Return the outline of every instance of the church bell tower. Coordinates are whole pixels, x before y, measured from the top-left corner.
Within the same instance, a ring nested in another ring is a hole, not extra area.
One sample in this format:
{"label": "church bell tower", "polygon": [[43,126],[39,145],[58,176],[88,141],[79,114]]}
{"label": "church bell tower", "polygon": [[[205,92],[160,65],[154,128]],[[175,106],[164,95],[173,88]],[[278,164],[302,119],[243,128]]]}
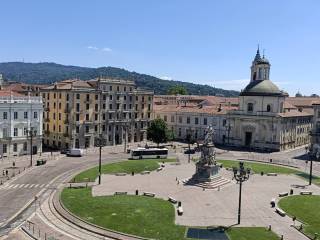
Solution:
{"label": "church bell tower", "polygon": [[251,70],[251,78],[250,82],[256,81],[269,80],[270,69],[270,65],[269,61],[265,58],[264,53],[262,57],[261,58],[259,47],[258,47],[255,58],[254,59],[252,63]]}

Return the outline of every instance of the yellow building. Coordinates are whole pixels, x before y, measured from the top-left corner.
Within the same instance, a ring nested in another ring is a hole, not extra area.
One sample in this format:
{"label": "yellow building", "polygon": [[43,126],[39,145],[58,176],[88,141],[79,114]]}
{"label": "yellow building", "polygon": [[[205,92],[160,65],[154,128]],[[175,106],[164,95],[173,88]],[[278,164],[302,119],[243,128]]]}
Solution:
{"label": "yellow building", "polygon": [[153,95],[152,91],[137,89],[133,81],[106,79],[102,78],[88,81],[74,80],[66,80],[55,84],[41,90],[44,104],[44,145],[55,148],[86,148],[96,145],[96,140],[100,132],[105,140],[106,145],[111,145],[120,144],[124,142],[143,141],[146,137],[146,130],[148,123],[151,118]]}

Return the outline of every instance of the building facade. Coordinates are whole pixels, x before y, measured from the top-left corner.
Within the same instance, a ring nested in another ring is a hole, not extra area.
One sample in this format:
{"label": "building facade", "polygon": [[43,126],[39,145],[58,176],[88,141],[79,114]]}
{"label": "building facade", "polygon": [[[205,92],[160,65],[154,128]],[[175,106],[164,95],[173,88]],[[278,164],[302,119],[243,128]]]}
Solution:
{"label": "building facade", "polygon": [[100,78],[88,81],[70,80],[62,81],[41,90],[44,103],[44,144],[49,147],[58,148],[86,148],[96,146],[98,137],[103,137],[105,145],[114,145],[118,144],[142,141],[146,138],[146,129],[151,118],[153,96],[153,92],[136,88],[134,82],[122,80]]}
{"label": "building facade", "polygon": [[270,63],[265,57],[261,57],[258,50],[251,67],[251,78],[250,82],[240,94],[239,99],[239,105],[238,109],[228,113],[228,124],[231,129],[231,133],[229,141],[233,146],[250,148],[253,149],[271,151],[280,151],[297,147],[303,145],[308,144],[310,140],[308,134],[311,129],[312,123],[312,114],[308,111],[304,111],[304,109],[300,109],[293,105],[288,100],[288,94],[282,91],[273,83],[269,80],[270,68]]}
{"label": "building facade", "polygon": [[25,96],[14,92],[1,90],[0,95],[0,153],[1,157],[16,156],[30,154],[31,152],[31,131],[32,133],[32,150],[33,154],[40,153],[42,152],[42,124],[43,106],[41,97]]}

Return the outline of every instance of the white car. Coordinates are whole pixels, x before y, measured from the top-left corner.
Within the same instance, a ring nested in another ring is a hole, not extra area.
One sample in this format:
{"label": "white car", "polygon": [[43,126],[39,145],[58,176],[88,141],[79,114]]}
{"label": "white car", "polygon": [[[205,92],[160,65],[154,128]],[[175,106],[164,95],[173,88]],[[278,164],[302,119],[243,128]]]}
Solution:
{"label": "white car", "polygon": [[75,149],[70,149],[70,150],[67,154],[67,156],[71,156],[82,157],[84,153],[84,150],[82,149],[73,148]]}

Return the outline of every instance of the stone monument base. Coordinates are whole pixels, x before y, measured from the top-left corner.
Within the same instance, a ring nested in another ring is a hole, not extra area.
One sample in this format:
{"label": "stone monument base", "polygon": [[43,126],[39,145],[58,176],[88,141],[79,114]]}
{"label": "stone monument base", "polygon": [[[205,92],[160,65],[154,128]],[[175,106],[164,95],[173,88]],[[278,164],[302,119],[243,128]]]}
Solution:
{"label": "stone monument base", "polygon": [[187,180],[183,181],[185,185],[190,185],[199,187],[207,189],[212,189],[219,188],[231,182],[231,181],[227,179],[220,176],[221,175],[216,175],[216,176],[209,178],[195,178],[193,177]]}

